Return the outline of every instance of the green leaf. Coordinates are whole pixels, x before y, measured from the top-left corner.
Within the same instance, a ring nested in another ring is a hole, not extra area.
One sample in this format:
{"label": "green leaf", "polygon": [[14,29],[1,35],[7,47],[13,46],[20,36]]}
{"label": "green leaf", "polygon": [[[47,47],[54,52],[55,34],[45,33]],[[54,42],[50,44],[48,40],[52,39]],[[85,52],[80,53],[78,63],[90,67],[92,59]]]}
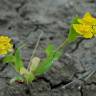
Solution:
{"label": "green leaf", "polygon": [[4,56],[3,62],[8,63],[14,63],[15,61],[15,56],[14,58],[13,54],[9,54],[8,56],[7,54],[5,58]]}
{"label": "green leaf", "polygon": [[50,57],[50,55],[53,51],[54,50],[54,46],[51,44],[49,44],[47,48],[46,47],[45,51],[48,57],[49,55]]}
{"label": "green leaf", "polygon": [[24,81],[27,83],[31,83],[35,78],[35,77],[32,72],[28,71],[25,67],[22,67],[20,70],[20,76],[21,74],[24,78]]}
{"label": "green leaf", "polygon": [[78,18],[79,17],[74,17],[76,18],[73,18],[71,26],[69,31],[68,40],[71,42],[75,41],[79,35],[74,29],[73,26],[73,24],[78,24],[78,20],[77,22]]}
{"label": "green leaf", "polygon": [[21,67],[20,70],[20,74],[23,75],[27,73],[28,71],[25,67]]}
{"label": "green leaf", "polygon": [[40,63],[40,58],[36,57],[35,57],[31,59],[29,64],[30,66],[29,70],[30,68],[30,72],[34,72],[36,70]]}
{"label": "green leaf", "polygon": [[52,46],[54,45],[49,45],[46,49],[46,51],[47,57],[40,63],[35,72],[35,75],[39,75],[43,74],[49,70],[54,62],[59,59],[60,55],[61,57],[61,52],[54,52],[55,48],[55,47]]}
{"label": "green leaf", "polygon": [[23,66],[24,68],[24,66],[21,56],[19,49],[16,49],[15,56],[16,60],[15,58],[15,66],[13,66],[17,69],[16,70],[20,72],[20,70]]}
{"label": "green leaf", "polygon": [[34,74],[31,72],[26,72],[28,73],[24,74],[24,79],[27,84],[32,82],[35,78]]}
{"label": "green leaf", "polygon": [[23,82],[24,81],[22,77],[21,76],[17,76],[13,78],[10,80],[10,82],[11,84],[17,81],[22,81]]}

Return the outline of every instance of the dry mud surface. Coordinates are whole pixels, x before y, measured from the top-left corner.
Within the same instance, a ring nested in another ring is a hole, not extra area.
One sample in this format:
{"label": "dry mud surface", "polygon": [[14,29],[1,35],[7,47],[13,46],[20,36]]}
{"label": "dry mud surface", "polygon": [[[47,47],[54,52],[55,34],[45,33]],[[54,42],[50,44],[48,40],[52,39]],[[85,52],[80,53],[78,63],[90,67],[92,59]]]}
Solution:
{"label": "dry mud surface", "polygon": [[[41,39],[40,40],[40,44],[37,50],[36,55],[42,58],[44,57],[44,53],[43,51],[47,44],[51,42],[57,46],[63,42],[64,41],[68,34],[68,29],[70,25],[70,22],[73,17],[77,15],[82,16],[86,11],[90,11],[95,17],[96,15],[96,4],[95,0],[0,0],[0,34],[7,35],[11,36],[14,40],[14,43],[17,44],[21,41],[21,42],[27,39],[28,40],[24,42],[28,45],[27,46],[21,50],[26,67],[27,65],[30,57],[40,34],[42,32],[44,33]],[[91,40],[85,40],[81,38],[82,39],[79,39],[75,42],[65,48],[64,52],[60,60],[56,61],[51,69],[47,73],[42,76],[37,78],[33,83],[29,85],[19,84],[15,84],[11,85],[8,83],[9,79],[10,78],[18,74],[8,65],[0,63],[0,96],[96,96],[96,76],[95,72],[96,68],[96,38],[95,38]]]}

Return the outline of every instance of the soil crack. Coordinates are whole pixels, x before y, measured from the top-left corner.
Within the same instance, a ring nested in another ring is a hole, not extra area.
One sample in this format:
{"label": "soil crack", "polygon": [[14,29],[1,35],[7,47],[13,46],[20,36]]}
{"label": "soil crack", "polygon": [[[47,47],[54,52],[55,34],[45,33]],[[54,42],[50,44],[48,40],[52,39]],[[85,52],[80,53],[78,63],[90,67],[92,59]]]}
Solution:
{"label": "soil crack", "polygon": [[84,39],[85,38],[81,38],[76,44],[75,48],[74,48],[69,52],[71,53],[75,52],[79,47],[79,46]]}
{"label": "soil crack", "polygon": [[36,80],[42,80],[49,84],[51,89],[56,89],[63,86],[68,84],[72,82],[72,80],[61,81],[60,83],[53,85],[51,82],[51,81],[44,77],[40,77]]}
{"label": "soil crack", "polygon": [[81,96],[84,96],[83,90],[82,85],[80,90]]}

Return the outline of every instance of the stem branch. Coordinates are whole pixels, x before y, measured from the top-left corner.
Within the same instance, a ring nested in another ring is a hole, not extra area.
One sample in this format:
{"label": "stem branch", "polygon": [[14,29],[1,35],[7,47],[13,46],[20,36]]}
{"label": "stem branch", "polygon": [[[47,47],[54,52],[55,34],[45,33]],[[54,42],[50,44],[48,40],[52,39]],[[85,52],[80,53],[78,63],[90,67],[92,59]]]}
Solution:
{"label": "stem branch", "polygon": [[67,39],[54,51],[56,52],[60,50],[66,46],[69,42],[69,40]]}
{"label": "stem branch", "polygon": [[43,32],[41,32],[41,33],[38,40],[34,49],[32,55],[30,59],[30,61],[27,69],[29,69],[31,64],[31,60],[32,60],[36,52],[36,50],[39,44],[40,40],[41,36],[42,38]]}

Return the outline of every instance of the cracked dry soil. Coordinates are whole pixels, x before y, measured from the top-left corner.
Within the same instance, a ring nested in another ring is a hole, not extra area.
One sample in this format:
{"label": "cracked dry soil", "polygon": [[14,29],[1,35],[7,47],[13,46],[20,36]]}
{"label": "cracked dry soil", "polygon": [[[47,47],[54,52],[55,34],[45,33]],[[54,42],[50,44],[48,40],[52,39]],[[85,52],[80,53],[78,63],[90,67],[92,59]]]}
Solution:
{"label": "cracked dry soil", "polygon": [[[91,12],[95,17],[96,15],[96,6],[94,0],[63,0],[0,0],[0,34],[11,36],[14,40],[15,45],[19,43],[17,42],[24,41],[27,45],[27,47],[22,48],[21,52],[22,52],[24,63],[25,61],[25,66],[27,66],[30,57],[40,34],[42,32],[44,33],[41,39],[40,38],[40,43],[36,53],[36,57],[37,56],[44,58],[44,53],[43,51],[47,44],[51,42],[57,46],[61,44],[68,34],[68,29],[70,25],[70,22],[73,17],[77,15],[82,16],[87,11],[91,11]],[[37,78],[33,83],[29,85],[19,84],[15,84],[11,85],[8,83],[10,78],[14,76],[18,75],[13,69],[10,65],[0,63],[0,96],[96,96],[96,76],[95,72],[96,68],[96,38],[95,38],[91,40],[85,40],[81,38],[82,39],[79,39],[75,42],[66,47],[62,56],[60,60],[56,61],[51,69],[45,74],[40,77]],[[92,71],[94,73],[90,78],[86,79]]]}

